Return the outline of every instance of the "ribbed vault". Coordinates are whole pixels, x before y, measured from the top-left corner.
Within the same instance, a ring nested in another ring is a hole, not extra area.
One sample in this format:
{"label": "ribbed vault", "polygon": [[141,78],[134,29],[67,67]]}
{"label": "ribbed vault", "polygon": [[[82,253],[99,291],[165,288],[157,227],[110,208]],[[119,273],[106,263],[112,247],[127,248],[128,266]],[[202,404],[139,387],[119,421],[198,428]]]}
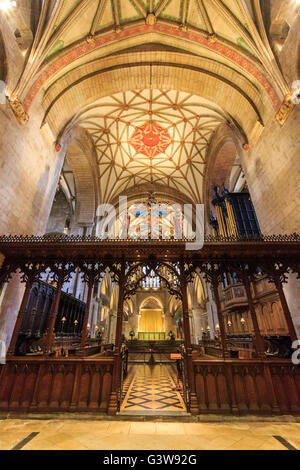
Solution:
{"label": "ribbed vault", "polygon": [[[274,109],[277,110],[283,97],[288,90],[272,53],[265,30],[259,2],[239,0],[145,0],[58,0],[43,3],[38,29],[22,76],[14,93],[24,102],[27,111],[37,95],[46,91],[69,72],[74,73],[68,82],[69,86],[78,80],[78,69],[82,66],[87,66],[93,62],[140,45],[155,43],[161,46],[169,46],[213,62],[215,75],[223,76],[221,69],[225,66],[231,69],[231,81],[235,82],[234,75],[241,75],[257,88],[263,100],[270,99]],[[246,95],[249,91],[244,87]]]}
{"label": "ribbed vault", "polygon": [[101,97],[112,95],[120,91],[136,90],[145,88],[168,89],[179,90],[198,95],[215,103],[234,119],[250,138],[252,130],[258,121],[265,121],[275,114],[272,102],[267,96],[263,97],[259,89],[242,74],[234,73],[231,68],[221,65],[216,69],[214,61],[176,52],[148,52],[144,51],[112,56],[100,61],[95,61],[76,70],[76,82],[72,71],[68,73],[49,88],[44,98],[45,118],[55,134],[63,133],[67,125],[70,129],[76,121],[76,116],[82,108],[83,104],[89,105]]}
{"label": "ribbed vault", "polygon": [[[226,124],[239,136],[234,143],[241,148],[242,141],[254,146],[266,125],[273,119],[289,89],[282,75],[270,46],[259,1],[246,0],[50,0],[43,3],[32,45],[25,59],[23,72],[12,95],[19,98],[30,117],[33,101],[42,103],[44,114],[42,126],[48,124],[53,134],[53,139],[64,144],[75,128],[81,127],[89,141],[93,143],[95,154],[94,167],[84,160],[86,151],[84,147],[72,144],[68,150],[68,157],[76,179],[81,174],[83,199],[87,198],[88,190],[94,194],[92,205],[87,213],[80,216],[84,223],[91,219],[96,207],[99,188],[101,193],[98,201],[115,202],[119,194],[130,193],[132,188],[152,185],[166,188],[167,192],[177,192],[179,200],[203,202],[207,196],[208,159],[211,155],[210,144],[217,129]],[[175,93],[179,97],[189,96],[200,112],[173,108],[179,103],[170,99],[168,104],[162,102],[163,93]],[[130,93],[142,93],[145,107],[132,101],[134,109],[121,109],[127,106]],[[159,128],[161,133],[155,150],[149,140],[145,150],[140,145],[146,135],[155,140]],[[152,93],[159,93],[153,97],[163,109],[151,110],[150,102]],[[80,154],[86,166],[84,171],[79,166]],[[198,114],[202,117],[197,126],[195,118]],[[228,146],[223,152],[235,153]],[[110,111],[103,111],[107,104]],[[162,146],[162,138],[168,141]],[[86,177],[91,171],[92,179]]]}
{"label": "ribbed vault", "polygon": [[93,141],[97,152],[97,162],[99,166],[100,184],[103,202],[111,202],[118,194],[122,194],[130,188],[146,183],[160,184],[172,188],[194,202],[199,203],[202,199],[202,184],[205,168],[207,150],[215,130],[227,118],[218,106],[202,98],[187,93],[171,90],[146,89],[116,94],[99,100],[81,111],[76,120],[78,125],[84,128]]}

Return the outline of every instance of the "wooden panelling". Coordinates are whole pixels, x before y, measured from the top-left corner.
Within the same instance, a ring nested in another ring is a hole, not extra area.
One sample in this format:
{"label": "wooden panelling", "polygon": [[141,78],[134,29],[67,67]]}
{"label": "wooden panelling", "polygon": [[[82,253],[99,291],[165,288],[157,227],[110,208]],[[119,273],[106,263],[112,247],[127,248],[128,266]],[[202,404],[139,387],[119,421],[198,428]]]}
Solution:
{"label": "wooden panelling", "polygon": [[[11,358],[0,369],[0,410],[7,411],[42,412],[107,412],[112,389],[114,358],[86,359],[22,358]],[[300,367],[292,364],[289,360],[255,361],[222,360],[206,361],[194,359],[193,367],[199,414],[279,414],[300,414]]]}
{"label": "wooden panelling", "polygon": [[0,388],[0,410],[12,411],[45,412],[89,411],[100,412],[107,412],[108,402],[110,397],[114,360],[109,358],[89,359],[16,358],[8,359],[7,364],[2,366]]}
{"label": "wooden panelling", "polygon": [[211,361],[193,360],[193,367],[195,378],[196,391],[199,407],[199,413],[217,413],[264,414],[300,414],[300,366],[293,365],[290,360],[266,361],[236,361],[232,360],[220,361]]}

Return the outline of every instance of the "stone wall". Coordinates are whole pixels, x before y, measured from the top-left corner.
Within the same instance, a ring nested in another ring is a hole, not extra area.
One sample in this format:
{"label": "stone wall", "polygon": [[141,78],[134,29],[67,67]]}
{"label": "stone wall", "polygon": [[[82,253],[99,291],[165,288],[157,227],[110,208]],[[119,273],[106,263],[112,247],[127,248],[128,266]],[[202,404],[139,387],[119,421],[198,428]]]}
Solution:
{"label": "stone wall", "polygon": [[[300,233],[300,166],[299,162],[300,152],[300,135],[299,131],[300,113],[300,106],[297,106],[282,128],[274,119],[266,128],[257,146],[243,156],[243,165],[251,196],[262,232],[266,234],[290,234],[295,232]],[[284,289],[297,332],[300,338],[300,281],[292,277]]]}
{"label": "stone wall", "polygon": [[53,146],[49,147],[45,142],[40,132],[40,119],[38,113],[32,113],[29,123],[22,128],[7,105],[2,105],[0,111],[0,233],[33,234],[43,234],[45,231],[61,169],[63,161],[63,152],[55,153]]}
{"label": "stone wall", "polygon": [[[22,128],[11,111],[8,104],[0,106],[0,234],[44,234],[60,174],[63,161],[63,151],[56,153],[53,146],[47,145],[42,136],[40,130],[41,118],[37,110],[31,114],[29,123]],[[8,345],[18,312],[23,292],[25,287],[19,284],[17,277],[8,286],[3,300],[0,306],[0,340],[4,340]]]}
{"label": "stone wall", "polygon": [[243,166],[251,195],[262,232],[267,234],[300,232],[300,167],[299,163],[300,141],[299,125],[300,115],[300,105],[294,110],[283,128],[274,120],[269,123],[257,145],[248,153],[244,152],[243,159]]}

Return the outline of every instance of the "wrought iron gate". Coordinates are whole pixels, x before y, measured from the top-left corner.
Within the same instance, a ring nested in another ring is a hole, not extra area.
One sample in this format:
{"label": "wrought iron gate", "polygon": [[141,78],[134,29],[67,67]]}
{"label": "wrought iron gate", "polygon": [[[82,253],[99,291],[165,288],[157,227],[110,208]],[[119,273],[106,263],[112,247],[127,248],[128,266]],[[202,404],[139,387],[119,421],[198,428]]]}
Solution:
{"label": "wrought iron gate", "polygon": [[186,406],[187,412],[190,412],[190,390],[188,381],[187,370],[186,358],[185,354],[181,354],[181,359],[176,361],[177,368],[177,372],[182,385],[182,395]]}

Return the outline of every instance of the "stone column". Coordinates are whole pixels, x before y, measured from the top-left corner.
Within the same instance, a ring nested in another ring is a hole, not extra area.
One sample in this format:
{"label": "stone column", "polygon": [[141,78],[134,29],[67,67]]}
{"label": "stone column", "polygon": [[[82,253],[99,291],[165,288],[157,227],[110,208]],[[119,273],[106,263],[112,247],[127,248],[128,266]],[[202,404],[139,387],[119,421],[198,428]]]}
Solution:
{"label": "stone column", "polygon": [[113,377],[112,390],[110,398],[108,410],[108,414],[115,415],[118,409],[118,397],[120,385],[121,369],[121,357],[122,335],[123,313],[124,299],[125,277],[125,264],[122,264],[121,269],[118,274],[119,290],[117,313],[116,317],[117,319],[116,325],[115,342],[115,352],[114,354],[115,360]]}
{"label": "stone column", "polygon": [[102,322],[102,301],[101,297],[97,297],[97,309],[96,320],[94,317],[94,321],[92,327],[93,327],[101,322]]}
{"label": "stone column", "polygon": [[[300,137],[299,129],[300,111],[300,106],[297,104],[282,128],[275,119],[271,119],[266,125],[258,142],[249,152],[243,152],[242,162],[253,203],[262,233],[268,235],[279,234],[290,234],[299,232],[300,222],[300,196],[299,173],[299,159]],[[300,335],[300,315],[299,311],[300,291],[300,280],[293,275],[288,275],[288,283],[283,286],[289,311],[294,322],[298,335]],[[291,66],[291,57],[298,53],[294,46],[283,49],[280,60],[287,66]],[[299,31],[299,24],[300,20],[298,15],[297,22],[292,26]],[[299,76],[294,76],[290,81],[299,80]]]}
{"label": "stone column", "polygon": [[299,339],[300,337],[300,312],[299,308],[300,300],[300,281],[297,277],[297,274],[288,274],[288,280],[287,284],[283,284],[283,290],[285,298],[287,303],[288,309],[292,318],[293,323],[296,333]]}
{"label": "stone column", "polygon": [[205,313],[205,311],[203,308],[199,307],[194,307],[193,309],[193,313],[192,313],[194,321],[194,332],[195,344],[198,344],[198,340],[201,339],[202,339],[202,334],[201,329],[203,326],[203,317]]}
{"label": "stone column", "polygon": [[6,343],[6,348],[8,348],[14,331],[14,327],[17,320],[25,290],[25,285],[21,282],[21,278],[19,274],[14,274],[9,282],[4,287],[4,293],[1,297],[0,314],[0,339]]}
{"label": "stone column", "polygon": [[124,319],[123,324],[123,331],[125,338],[128,338],[129,334],[128,327],[129,329],[129,321],[125,321]]}
{"label": "stone column", "polygon": [[[111,336],[111,343],[115,344],[116,343],[117,335],[116,337],[117,331],[116,333],[117,327],[117,313],[113,313],[112,315],[112,319]],[[123,322],[122,320],[122,324],[123,326]]]}
{"label": "stone column", "polygon": [[[45,233],[47,224],[65,155],[64,148],[59,152],[55,152],[53,143],[55,138],[47,140],[41,132],[41,123],[45,113],[38,99],[31,107],[29,120],[25,126],[20,126],[8,105],[4,106],[0,122],[0,148],[1,154],[5,155],[5,164],[1,167],[0,178],[0,234],[32,234],[41,235]],[[0,337],[4,338],[8,347],[12,336],[16,320],[21,304],[24,293],[24,285],[20,283],[18,274],[7,286],[1,306],[0,321]],[[15,56],[10,58],[11,65],[22,71],[23,67],[19,62],[24,60],[21,54],[16,56],[12,47],[9,53]],[[14,80],[18,81],[18,73],[12,73]],[[1,24],[5,15],[1,15]],[[10,31],[5,31],[6,36]]]}

